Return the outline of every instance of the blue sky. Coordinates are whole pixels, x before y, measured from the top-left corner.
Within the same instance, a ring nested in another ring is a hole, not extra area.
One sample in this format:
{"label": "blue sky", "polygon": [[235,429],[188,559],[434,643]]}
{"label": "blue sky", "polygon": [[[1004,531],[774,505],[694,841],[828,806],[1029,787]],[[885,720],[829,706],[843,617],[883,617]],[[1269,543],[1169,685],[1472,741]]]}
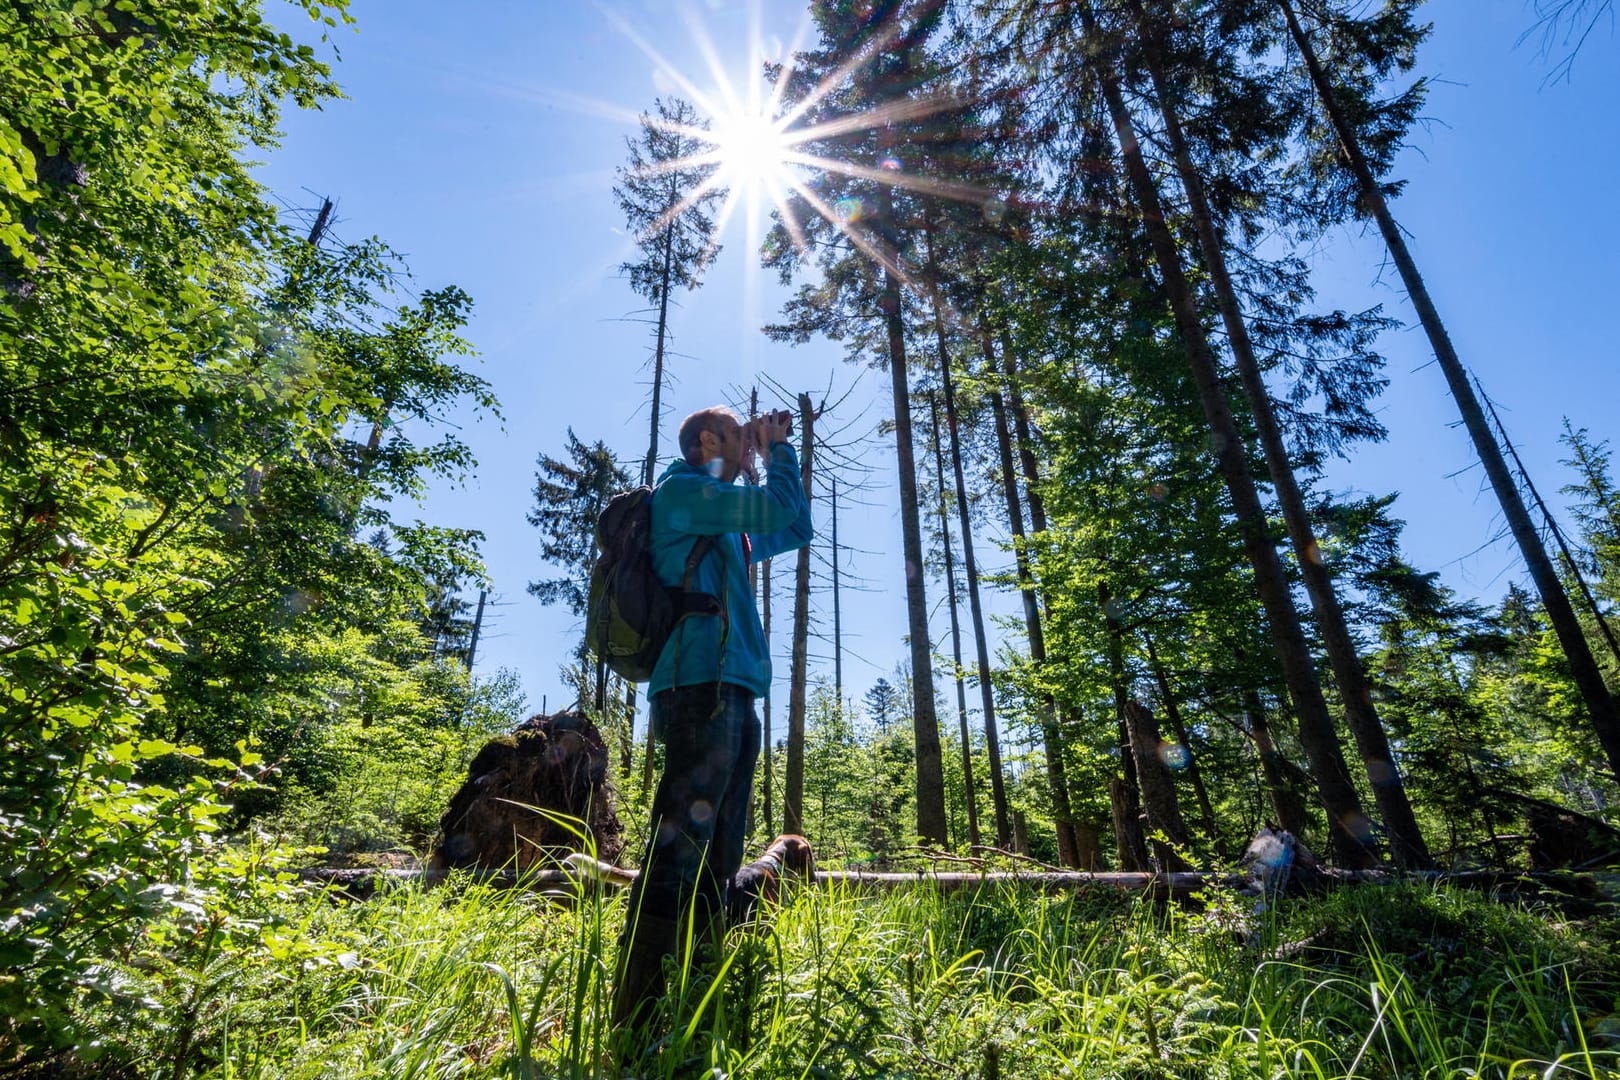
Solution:
{"label": "blue sky", "polygon": [[[428,3],[424,0],[353,0],[358,29],[334,32],[345,99],[285,119],[286,136],[258,176],[290,208],[312,208],[323,194],[337,200],[336,239],[379,235],[408,257],[418,289],[456,283],[476,300],[469,336],[503,405],[504,423],[453,415],[481,464],[465,487],[435,489],[417,514],[432,522],[485,530],[484,553],[501,605],[479,650],[478,670],[518,669],[534,709],[567,705],[557,671],[579,632],[573,617],[527,596],[524,583],[549,573],[527,522],[536,453],[561,450],[568,426],[639,461],[646,439],[648,328],[633,318],[641,305],[617,270],[631,247],[609,189],[637,112],[676,86],[625,28],[703,88],[711,87],[699,26],[732,81],[748,78],[750,41],[780,54],[803,25],[803,5],[787,0]],[[1460,354],[1491,394],[1544,497],[1569,480],[1557,439],[1564,417],[1606,439],[1620,398],[1620,367],[1609,319],[1620,278],[1620,235],[1611,198],[1620,157],[1620,45],[1603,29],[1589,42],[1568,83],[1542,86],[1549,63],[1517,40],[1532,18],[1521,0],[1432,0],[1425,12],[1436,26],[1418,70],[1434,79],[1421,129],[1395,170],[1409,185],[1394,208]],[[1412,325],[1383,338],[1391,385],[1379,404],[1391,438],[1330,467],[1329,486],[1378,494],[1399,490],[1408,559],[1466,595],[1493,599],[1524,574],[1501,522],[1422,333]],[[735,397],[766,377],[795,390],[854,389],[846,417],[870,402],[867,425],[888,414],[888,375],[844,364],[838,347],[822,342],[796,348],[767,341],[758,328],[773,318],[784,291],[755,268],[744,212],[736,214],[703,288],[680,298],[664,448],[685,411]],[[892,450],[875,438],[865,456],[875,468],[868,506],[840,510],[841,539],[861,549],[849,566],[868,588],[845,596],[846,694],[857,697],[900,658],[905,627]],[[1344,230],[1313,253],[1323,304],[1359,309],[1378,304],[1410,325],[1416,322],[1374,231]],[[936,649],[948,651],[944,613],[935,618]],[[301,16],[289,5],[278,15],[292,32]],[[784,590],[776,608],[783,627],[789,610]]]}

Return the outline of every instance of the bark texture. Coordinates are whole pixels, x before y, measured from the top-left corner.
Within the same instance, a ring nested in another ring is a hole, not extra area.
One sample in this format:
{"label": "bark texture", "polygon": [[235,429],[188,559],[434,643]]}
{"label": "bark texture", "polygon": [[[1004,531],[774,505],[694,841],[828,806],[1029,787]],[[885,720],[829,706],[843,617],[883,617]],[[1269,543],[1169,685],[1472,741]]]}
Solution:
{"label": "bark texture", "polygon": [[[917,834],[925,840],[942,844],[948,842],[942,759],[934,694],[931,639],[929,628],[910,404],[905,333],[899,280],[890,264],[881,270],[880,305],[886,328],[893,401],[912,680],[914,750],[916,757]],[[893,205],[887,188],[879,186],[876,199],[881,222],[893,221]],[[895,254],[886,252],[891,264]]]}
{"label": "bark texture", "polygon": [[[808,544],[798,550],[796,560],[791,656],[790,690],[784,806],[784,833],[803,834],[803,804],[807,663],[810,595],[810,550]],[[800,394],[798,400],[801,428],[801,479],[807,500],[811,498],[815,411],[807,394]]]}

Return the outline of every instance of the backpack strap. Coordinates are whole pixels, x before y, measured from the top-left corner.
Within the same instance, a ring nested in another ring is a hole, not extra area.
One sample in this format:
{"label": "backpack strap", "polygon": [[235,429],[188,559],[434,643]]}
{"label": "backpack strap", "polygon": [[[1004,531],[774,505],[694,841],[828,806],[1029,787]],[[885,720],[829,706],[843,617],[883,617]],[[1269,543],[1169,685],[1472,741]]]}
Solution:
{"label": "backpack strap", "polygon": [[698,567],[707,554],[715,548],[716,541],[714,535],[698,535],[685,562],[681,588],[688,591],[691,589],[692,580]]}
{"label": "backpack strap", "polygon": [[688,615],[725,615],[724,608],[719,599],[710,593],[693,591],[691,587],[698,567],[702,561],[716,546],[715,536],[701,534],[695,541],[686,561],[680,588],[672,590],[678,619]]}
{"label": "backpack strap", "polygon": [[674,635],[675,651],[673,663],[674,674],[678,677],[680,644],[684,637],[685,621],[687,615],[715,616],[720,619],[721,629],[719,663],[723,670],[725,644],[729,635],[730,623],[726,600],[727,584],[723,565],[721,596],[690,590],[697,567],[708,554],[717,549],[717,538],[712,535],[698,535],[685,563],[681,586],[668,588],[677,613],[677,620]]}

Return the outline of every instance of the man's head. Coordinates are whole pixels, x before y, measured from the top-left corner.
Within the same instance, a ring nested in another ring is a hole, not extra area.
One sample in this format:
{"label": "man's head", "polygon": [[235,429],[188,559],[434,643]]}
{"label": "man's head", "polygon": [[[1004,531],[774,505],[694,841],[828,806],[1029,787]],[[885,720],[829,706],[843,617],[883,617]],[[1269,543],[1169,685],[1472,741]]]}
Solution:
{"label": "man's head", "polygon": [[678,435],[678,442],[683,459],[691,466],[710,468],[720,480],[727,483],[735,480],[741,468],[745,447],[745,431],[740,417],[729,407],[715,406],[692,413],[681,424]]}

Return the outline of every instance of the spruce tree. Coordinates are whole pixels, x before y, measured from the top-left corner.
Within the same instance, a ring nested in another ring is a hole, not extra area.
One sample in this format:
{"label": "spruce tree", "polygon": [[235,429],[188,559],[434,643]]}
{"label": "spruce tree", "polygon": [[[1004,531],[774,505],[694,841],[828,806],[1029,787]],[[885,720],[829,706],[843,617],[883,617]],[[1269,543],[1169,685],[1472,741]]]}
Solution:
{"label": "spruce tree", "polygon": [[656,98],[653,111],[641,115],[639,137],[627,139],[628,163],[619,168],[613,193],[640,249],[638,257],[621,265],[634,291],[655,306],[652,391],[649,445],[642,472],[642,483],[652,484],[657,463],[671,296],[677,288],[697,289],[703,272],[718,253],[712,209],[725,192],[712,183],[717,168],[708,144],[695,132],[707,126],[692,105],[681,98]]}
{"label": "spruce tree", "polygon": [[911,146],[950,123],[925,97],[940,74],[927,48],[944,15],[940,0],[903,0],[874,7],[849,0],[816,0],[811,14],[822,37],[818,48],[799,55],[792,66],[783,100],[807,133],[800,147],[826,168],[791,197],[768,246],[769,260],[790,281],[801,260],[814,254],[821,266],[821,283],[803,288],[787,307],[787,321],[767,330],[778,339],[807,340],[813,332],[848,341],[853,355],[885,364],[891,376],[910,649],[917,792],[917,833],[942,844],[947,838],[943,767],[936,710],[911,412],[905,310],[917,210],[910,188],[919,182],[907,172]]}
{"label": "spruce tree", "polygon": [[1342,61],[1331,69],[1319,59],[1316,45],[1289,0],[1276,0],[1288,33],[1325,113],[1335,160],[1326,170],[1353,191],[1357,214],[1371,217],[1379,229],[1429,342],[1567,660],[1611,772],[1620,780],[1620,708],[1606,686],[1572,606],[1489,426],[1467,374],[1387,201],[1398,189],[1379,181],[1392,149],[1387,125],[1371,127],[1357,119],[1380,119],[1387,111],[1372,106],[1363,90],[1394,71],[1409,69],[1411,52],[1425,31],[1413,22],[1413,0],[1402,0],[1360,21],[1327,4],[1320,28]]}
{"label": "spruce tree", "polygon": [[[529,582],[526,590],[545,604],[563,603],[576,617],[585,618],[591,570],[597,556],[596,521],[612,496],[629,484],[629,473],[619,465],[615,454],[601,441],[587,445],[569,428],[564,456],[558,457],[543,452],[538,456],[533,505],[525,519],[541,533],[541,557],[562,571],[560,576]],[[577,656],[583,672],[581,686],[589,690],[590,646],[582,631]],[[582,706],[591,695],[582,694]]]}

